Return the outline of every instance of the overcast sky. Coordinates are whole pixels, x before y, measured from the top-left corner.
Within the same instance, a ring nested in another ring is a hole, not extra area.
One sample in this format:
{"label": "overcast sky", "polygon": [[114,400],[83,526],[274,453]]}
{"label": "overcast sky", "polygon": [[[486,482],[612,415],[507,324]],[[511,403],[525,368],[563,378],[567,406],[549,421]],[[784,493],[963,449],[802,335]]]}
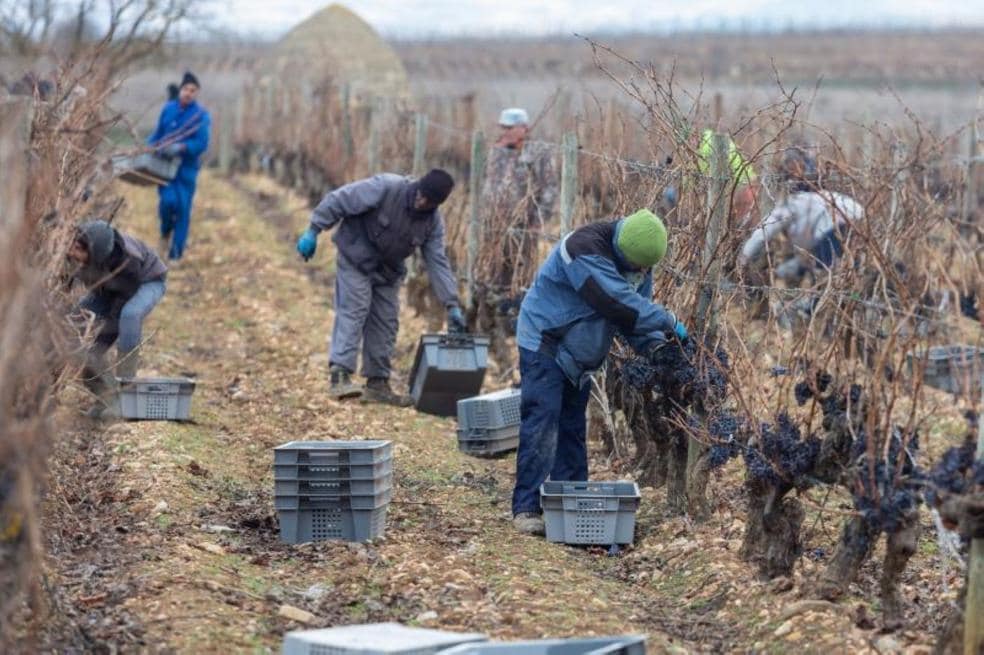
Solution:
{"label": "overcast sky", "polygon": [[[831,0],[799,2],[792,0],[351,0],[342,3],[355,11],[385,36],[393,38],[439,35],[467,35],[521,33],[529,34],[647,30],[735,28],[743,24],[752,27],[818,26],[871,25],[984,26],[984,0]],[[238,31],[270,37],[278,36],[301,20],[331,3],[317,0],[213,0],[214,15],[220,24]]]}

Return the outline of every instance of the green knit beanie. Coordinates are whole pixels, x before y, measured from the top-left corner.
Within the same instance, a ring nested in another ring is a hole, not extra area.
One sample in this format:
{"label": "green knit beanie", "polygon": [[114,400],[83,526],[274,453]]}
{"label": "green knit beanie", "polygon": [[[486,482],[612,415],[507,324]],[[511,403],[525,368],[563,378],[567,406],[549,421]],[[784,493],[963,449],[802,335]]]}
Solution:
{"label": "green knit beanie", "polygon": [[659,262],[665,255],[667,248],[667,230],[661,219],[649,209],[641,209],[622,220],[617,238],[617,246],[625,258],[633,265],[646,268],[650,268]]}

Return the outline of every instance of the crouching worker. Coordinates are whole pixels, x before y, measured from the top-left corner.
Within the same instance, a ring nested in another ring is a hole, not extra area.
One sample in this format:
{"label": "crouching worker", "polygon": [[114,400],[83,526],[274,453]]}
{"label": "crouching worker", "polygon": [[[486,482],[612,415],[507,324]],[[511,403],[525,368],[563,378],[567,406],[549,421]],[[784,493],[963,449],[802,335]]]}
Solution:
{"label": "crouching worker", "polygon": [[[447,310],[448,331],[464,332],[465,324],[457,296],[457,283],[446,256],[445,229],[438,207],[449,197],[454,185],[453,179],[446,171],[435,169],[418,179],[385,173],[346,185],[327,194],[313,212],[308,230],[297,241],[297,251],[307,262],[315,253],[318,233],[339,226],[332,239],[337,247],[335,290],[335,319],[330,346],[330,394],[337,399],[363,396],[366,400],[404,406],[413,404],[409,397],[394,393],[390,387],[391,361],[399,325],[399,292],[407,271],[404,261],[419,248],[426,264],[432,290]],[[362,371],[367,380],[364,390],[351,381],[361,343]]]}
{"label": "crouching worker", "polygon": [[650,301],[652,290],[652,267],[664,257],[667,246],[667,231],[660,218],[645,208],[623,219],[588,225],[568,235],[552,252],[539,271],[522,304],[517,329],[521,379],[521,423],[515,487],[512,502],[514,525],[521,533],[543,534],[544,526],[538,488],[546,479],[587,481],[586,410],[590,392],[590,375],[603,364],[617,332],[641,355],[648,357],[671,338],[687,339],[687,331],[670,311]]}
{"label": "crouching worker", "polygon": [[94,314],[98,321],[98,329],[94,343],[87,354],[83,371],[84,384],[98,399],[88,413],[92,418],[110,418],[116,416],[117,381],[104,355],[115,342],[117,349],[116,374],[121,378],[134,378],[138,370],[143,321],[161,299],[165,291],[166,266],[152,249],[142,241],[118,231],[104,221],[91,221],[80,226],[68,254],[69,259],[78,265],[72,279],[83,284],[87,292],[78,307]]}

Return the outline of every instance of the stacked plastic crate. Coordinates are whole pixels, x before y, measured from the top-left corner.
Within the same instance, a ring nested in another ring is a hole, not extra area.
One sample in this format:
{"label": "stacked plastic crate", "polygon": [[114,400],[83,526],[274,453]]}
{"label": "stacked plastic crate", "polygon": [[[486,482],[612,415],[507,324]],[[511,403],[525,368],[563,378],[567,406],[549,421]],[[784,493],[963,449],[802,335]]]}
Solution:
{"label": "stacked plastic crate", "polygon": [[393,480],[392,442],[380,440],[356,441],[294,441],[274,448],[274,502],[279,518],[281,540],[292,544],[319,540],[338,539],[349,541],[364,541],[384,535],[387,510],[392,496]]}
{"label": "stacked plastic crate", "polygon": [[461,452],[477,456],[491,456],[514,450],[518,447],[521,416],[521,397],[520,390],[511,388],[458,401],[457,406],[458,428],[458,445]]}

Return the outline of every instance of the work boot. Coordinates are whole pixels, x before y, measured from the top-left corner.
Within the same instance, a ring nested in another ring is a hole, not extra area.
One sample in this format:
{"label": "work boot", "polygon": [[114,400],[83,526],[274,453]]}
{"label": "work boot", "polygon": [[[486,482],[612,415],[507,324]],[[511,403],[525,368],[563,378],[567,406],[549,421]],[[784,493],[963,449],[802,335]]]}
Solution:
{"label": "work boot", "polygon": [[408,396],[399,394],[393,391],[390,386],[387,378],[374,377],[367,380],[363,398],[364,402],[373,402],[392,405],[399,407],[408,407],[413,405],[413,400]]}
{"label": "work boot", "polygon": [[129,380],[136,378],[138,369],[140,364],[140,359],[139,348],[136,348],[128,353],[120,353],[116,367],[116,374],[119,379],[124,380]]}
{"label": "work boot", "polygon": [[513,524],[515,529],[520,533],[540,536],[545,536],[545,523],[541,514],[530,512],[517,513],[513,518]]}
{"label": "work boot", "polygon": [[351,377],[351,372],[339,366],[332,366],[330,369],[330,383],[329,396],[336,400],[355,398],[362,396],[362,389],[352,382]]}
{"label": "work boot", "polygon": [[95,398],[94,403],[85,414],[90,418],[97,420],[113,420],[120,417],[119,400],[119,386],[116,378],[109,369],[104,358],[101,353],[90,353],[83,369],[83,383]]}

